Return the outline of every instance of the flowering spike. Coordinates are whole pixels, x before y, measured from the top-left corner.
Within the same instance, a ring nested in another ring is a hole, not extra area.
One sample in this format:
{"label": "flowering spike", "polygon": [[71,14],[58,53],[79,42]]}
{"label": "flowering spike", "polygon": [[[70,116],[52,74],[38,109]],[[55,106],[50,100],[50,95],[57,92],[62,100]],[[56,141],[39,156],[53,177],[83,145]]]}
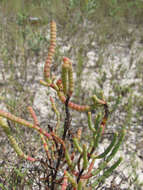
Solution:
{"label": "flowering spike", "polygon": [[[67,92],[69,96],[71,96],[73,92],[74,88],[73,75],[72,63],[71,62],[69,58],[65,57],[63,59],[64,64],[62,65],[65,67],[66,71],[64,78],[64,80],[63,81],[67,83],[66,86],[67,84],[68,91],[69,92]],[[66,92],[65,95],[67,95]],[[65,80],[66,78],[66,82]]]}
{"label": "flowering spike", "polygon": [[74,90],[74,83],[73,78],[73,74],[72,63],[69,68],[68,74],[69,84],[69,94],[68,92],[69,96],[71,96]]}
{"label": "flowering spike", "polygon": [[30,107],[29,105],[28,110],[30,113],[34,121],[34,125],[37,126],[39,126],[39,123],[35,112],[31,106]]}
{"label": "flowering spike", "polygon": [[64,63],[62,65],[62,81],[64,94],[67,95],[71,96],[73,92],[74,88],[73,75],[72,63],[71,62],[67,57],[64,57],[63,60]]}
{"label": "flowering spike", "polygon": [[63,87],[62,80],[60,79],[58,79],[56,83],[57,87],[58,85],[59,90],[57,91],[63,91]]}
{"label": "flowering spike", "polygon": [[[74,110],[81,112],[86,112],[91,110],[93,108],[87,105],[79,105],[74,103],[70,101],[69,100],[68,105],[69,107]],[[66,98],[63,93],[64,92],[58,91],[57,94],[58,95],[60,100],[64,103],[66,102]]]}
{"label": "flowering spike", "polygon": [[51,33],[50,36],[50,45],[49,49],[48,54],[45,65],[44,66],[44,74],[45,82],[46,80],[49,84],[51,83],[50,74],[50,67],[54,53],[55,53],[56,41],[56,24],[53,20],[50,24]]}

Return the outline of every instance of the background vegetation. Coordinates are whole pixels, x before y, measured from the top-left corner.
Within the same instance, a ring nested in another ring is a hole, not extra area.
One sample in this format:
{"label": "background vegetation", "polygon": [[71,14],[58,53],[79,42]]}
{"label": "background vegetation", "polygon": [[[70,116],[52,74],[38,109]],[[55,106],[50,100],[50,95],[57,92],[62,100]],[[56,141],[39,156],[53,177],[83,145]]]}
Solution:
{"label": "background vegetation", "polygon": [[[36,94],[39,88],[39,79],[41,78],[42,66],[47,54],[49,42],[49,22],[53,19],[56,21],[58,29],[58,44],[55,57],[55,62],[52,69],[58,74],[57,67],[61,61],[63,55],[67,56],[73,60],[76,74],[76,92],[74,96],[77,103],[82,99],[83,103],[88,102],[88,97],[95,91],[99,93],[102,89],[105,93],[105,97],[110,104],[110,110],[111,116],[108,122],[109,126],[108,132],[114,131],[114,127],[118,128],[124,125],[128,128],[127,140],[130,136],[130,132],[135,132],[136,146],[140,148],[143,144],[141,139],[143,134],[139,133],[143,124],[143,72],[143,57],[141,56],[143,39],[143,31],[142,27],[143,21],[143,0],[60,0],[15,0],[11,1],[5,0],[0,0],[0,39],[1,43],[0,52],[0,97],[1,107],[19,116],[28,118],[26,109],[27,105],[34,105]],[[24,165],[23,161],[16,159],[14,153],[9,147],[2,131],[0,131],[0,188],[5,189],[14,188],[12,189],[34,188],[32,177],[36,180],[36,174],[34,166],[27,172],[31,166]],[[35,156],[40,151],[39,140],[37,136],[30,146],[29,140],[33,133],[26,129],[20,130],[17,125],[13,130],[13,134],[19,139],[23,148],[30,152],[34,151]],[[82,126],[86,129],[83,118],[78,116],[77,113],[73,113],[74,125]],[[45,125],[45,123],[53,121],[53,115],[48,112],[48,122],[46,118],[41,121],[41,125]],[[135,180],[133,180],[136,185],[137,189],[141,189],[141,184],[137,184],[136,173],[135,174]],[[127,59],[118,59],[114,54],[118,54]],[[90,55],[93,55],[94,59],[92,64],[90,64]],[[136,171],[136,165],[132,168]],[[42,185],[37,183],[38,184],[40,189]],[[31,175],[28,179],[26,175]],[[89,76],[88,80],[85,75]]]}

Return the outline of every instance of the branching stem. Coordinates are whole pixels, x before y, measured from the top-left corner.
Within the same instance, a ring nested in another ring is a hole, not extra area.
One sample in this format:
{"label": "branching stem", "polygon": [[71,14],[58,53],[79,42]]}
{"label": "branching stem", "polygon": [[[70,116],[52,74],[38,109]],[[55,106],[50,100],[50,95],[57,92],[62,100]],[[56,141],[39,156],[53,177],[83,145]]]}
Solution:
{"label": "branching stem", "polygon": [[[62,138],[62,139],[64,142],[67,134],[67,132],[70,126],[70,122],[71,122],[69,109],[68,105],[70,97],[68,95],[65,103],[65,109],[66,115],[64,125],[64,130]],[[52,183],[51,190],[54,190],[55,184],[55,182],[57,174],[61,161],[63,157],[63,147],[61,144],[58,154],[58,158],[56,166],[56,169],[54,175],[52,177]]]}

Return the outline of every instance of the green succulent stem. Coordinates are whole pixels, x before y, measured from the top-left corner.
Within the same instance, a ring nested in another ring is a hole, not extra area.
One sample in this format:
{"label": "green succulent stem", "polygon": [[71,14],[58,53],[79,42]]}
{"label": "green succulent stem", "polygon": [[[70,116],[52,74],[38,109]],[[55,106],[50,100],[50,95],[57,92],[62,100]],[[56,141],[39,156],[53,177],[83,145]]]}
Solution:
{"label": "green succulent stem", "polygon": [[106,160],[107,162],[111,161],[111,160],[115,155],[120,147],[120,146],[122,143],[125,136],[125,129],[122,129],[121,131],[120,138],[119,138],[117,143],[115,145],[111,153],[107,158]]}
{"label": "green succulent stem", "polygon": [[87,148],[86,144],[83,144],[83,168],[84,170],[87,169],[88,165],[88,157],[87,152],[88,154],[87,149]]}
{"label": "green succulent stem", "polygon": [[[103,182],[107,179],[105,178],[108,178],[114,170],[118,167],[122,160],[122,157],[120,157],[111,167],[103,172],[103,175],[102,175],[96,179],[94,183],[92,184],[92,188],[96,188],[94,187],[96,186],[102,182]],[[104,166],[103,170],[105,168]]]}
{"label": "green succulent stem", "polygon": [[7,136],[9,140],[11,145],[17,154],[17,155],[23,159],[26,159],[30,161],[35,162],[36,160],[36,159],[29,156],[25,155],[19,146],[15,139],[12,135],[9,127],[6,121],[1,117],[0,118],[0,125],[3,129],[3,130]]}
{"label": "green succulent stem", "polygon": [[80,152],[78,153],[83,153],[83,150],[80,145],[78,139],[74,137],[73,140],[73,144],[74,142],[75,148]]}
{"label": "green succulent stem", "polygon": [[93,158],[100,159],[105,157],[111,150],[115,144],[117,139],[117,133],[115,133],[111,142],[109,146],[108,146],[104,152],[97,156],[93,156]]}
{"label": "green succulent stem", "polygon": [[91,115],[91,112],[88,112],[88,125],[90,130],[94,133],[96,131],[94,127],[93,127]]}
{"label": "green succulent stem", "polygon": [[69,182],[72,184],[73,188],[77,189],[77,184],[73,176],[67,171],[66,170],[65,174],[68,178]]}

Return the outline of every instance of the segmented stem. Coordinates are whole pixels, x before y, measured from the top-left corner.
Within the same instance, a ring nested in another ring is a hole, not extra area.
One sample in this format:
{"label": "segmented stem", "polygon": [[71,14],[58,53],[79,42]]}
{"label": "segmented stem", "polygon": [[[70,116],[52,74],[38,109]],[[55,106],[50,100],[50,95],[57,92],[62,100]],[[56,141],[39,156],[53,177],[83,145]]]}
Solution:
{"label": "segmented stem", "polygon": [[49,84],[51,83],[50,74],[50,68],[52,61],[53,56],[55,52],[56,42],[56,24],[53,20],[50,24],[50,31],[51,29],[50,38],[50,46],[48,52],[48,54],[45,65],[44,66],[44,75],[45,81],[49,83]]}
{"label": "segmented stem", "polygon": [[16,123],[23,125],[27,127],[32,128],[36,130],[40,133],[41,133],[49,139],[53,138],[51,136],[51,135],[44,130],[38,126],[36,126],[33,124],[21,118],[17,117],[14,115],[10,113],[0,110],[0,116],[1,116],[10,120]]}
{"label": "segmented stem", "polygon": [[12,135],[9,127],[6,121],[4,121],[4,120],[1,116],[0,119],[0,125],[3,129],[9,140],[11,145],[17,154],[17,155],[23,159],[25,159],[29,161],[35,162],[36,160],[37,159],[33,158],[32,157],[25,154],[24,153],[19,146],[15,139]]}
{"label": "segmented stem", "polygon": [[[77,110],[75,111],[85,112],[90,111],[92,108],[90,106],[86,105],[79,105],[74,103],[70,101],[69,100],[68,105],[71,109]],[[66,98],[63,93],[64,92],[58,91],[57,94],[59,97],[59,99],[63,102],[61,103],[65,103],[66,102]]]}
{"label": "segmented stem", "polygon": [[63,62],[62,69],[62,78],[63,90],[65,95],[71,96],[74,90],[74,87],[73,74],[72,64],[69,58],[65,57],[63,59],[64,64]]}
{"label": "segmented stem", "polygon": [[50,96],[51,105],[52,103],[52,108],[55,113],[57,117],[57,121],[55,131],[59,128],[60,124],[60,114],[57,108],[53,98],[51,97]]}
{"label": "segmented stem", "polygon": [[[34,125],[37,126],[39,126],[39,123],[35,112],[32,107],[29,106],[28,109],[34,121]],[[40,133],[40,135],[44,148],[46,153],[48,157],[49,160],[50,158],[50,154],[49,154],[47,141],[45,140],[44,135]]]}

